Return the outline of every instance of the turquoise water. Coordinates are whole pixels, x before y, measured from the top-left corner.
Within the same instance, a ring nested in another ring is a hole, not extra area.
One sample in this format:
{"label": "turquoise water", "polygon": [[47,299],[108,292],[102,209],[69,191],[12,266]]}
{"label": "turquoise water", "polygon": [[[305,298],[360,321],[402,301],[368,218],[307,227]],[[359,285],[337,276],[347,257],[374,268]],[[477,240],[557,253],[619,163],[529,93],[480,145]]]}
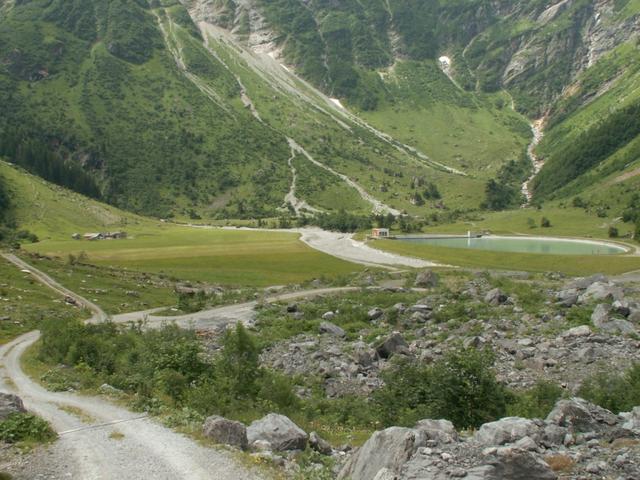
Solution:
{"label": "turquoise water", "polygon": [[582,241],[549,239],[508,237],[454,238],[431,238],[409,237],[398,237],[399,241],[433,245],[437,246],[520,253],[556,254],[563,255],[605,255],[625,253],[625,248],[605,244]]}

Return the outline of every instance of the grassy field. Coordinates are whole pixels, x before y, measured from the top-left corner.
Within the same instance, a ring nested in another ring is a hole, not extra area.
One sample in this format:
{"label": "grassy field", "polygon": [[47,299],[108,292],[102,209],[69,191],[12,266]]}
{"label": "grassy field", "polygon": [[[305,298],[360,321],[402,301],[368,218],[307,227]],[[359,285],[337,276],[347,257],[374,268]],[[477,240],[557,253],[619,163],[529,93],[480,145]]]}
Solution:
{"label": "grassy field", "polygon": [[58,295],[34,280],[30,274],[22,272],[13,265],[0,258],[0,344],[3,344],[17,336],[38,327],[39,322],[46,318],[87,318],[91,315],[86,311],[65,303],[60,295]]}
{"label": "grassy field", "polygon": [[[468,230],[477,231],[488,230],[495,234],[506,234],[548,236],[564,236],[568,237],[599,238],[604,239],[608,238],[608,230],[610,226],[618,227],[621,238],[631,233],[633,226],[629,224],[622,223],[620,219],[611,216],[599,217],[595,211],[588,211],[582,208],[560,207],[556,201],[555,205],[546,206],[540,210],[533,208],[520,209],[497,212],[482,212],[468,218],[452,224],[446,224],[426,227],[425,231],[429,233],[439,233],[466,234]],[[542,217],[549,219],[552,225],[548,228],[540,228]]]}
{"label": "grassy field", "polygon": [[640,256],[613,255],[599,256],[531,254],[496,252],[443,247],[436,247],[428,245],[407,243],[398,241],[379,241],[372,244],[377,248],[387,251],[430,260],[449,265],[483,269],[496,269],[538,272],[559,272],[569,275],[587,275],[596,273],[619,274],[640,269]]}
{"label": "grassy field", "polygon": [[187,280],[217,283],[227,285],[258,286],[281,285],[301,282],[321,277],[334,278],[358,271],[363,268],[318,252],[300,242],[296,234],[272,232],[258,232],[242,230],[200,229],[170,225],[135,229],[127,240],[110,240],[91,242],[68,240],[43,242],[27,246],[28,250],[61,257],[84,252],[89,263],[101,266],[112,266],[137,271],[151,272]]}

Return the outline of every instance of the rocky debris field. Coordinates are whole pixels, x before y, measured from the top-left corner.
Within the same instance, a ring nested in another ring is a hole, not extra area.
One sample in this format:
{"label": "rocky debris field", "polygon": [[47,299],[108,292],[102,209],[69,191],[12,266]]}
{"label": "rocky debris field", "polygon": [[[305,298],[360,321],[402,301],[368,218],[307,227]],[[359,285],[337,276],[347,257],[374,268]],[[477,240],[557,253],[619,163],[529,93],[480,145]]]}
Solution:
{"label": "rocky debris field", "polygon": [[395,479],[418,480],[449,480],[461,478],[468,480],[502,480],[606,479],[629,480],[640,478],[640,408],[617,416],[578,397],[559,401],[545,420],[510,417],[482,425],[475,433],[459,434],[450,422],[439,420],[423,420],[412,428],[393,427],[376,432],[346,463],[337,478],[355,480],[390,480]]}
{"label": "rocky debris field", "polygon": [[[514,275],[506,280],[479,274],[469,279],[457,279],[453,286],[435,283],[430,274],[420,273],[415,285],[429,286],[431,291],[411,304],[396,303],[386,308],[367,304],[367,290],[362,291],[361,301],[365,304],[355,319],[352,311],[318,311],[317,301],[277,306],[270,313],[294,322],[309,323],[308,331],[273,343],[262,354],[263,364],[291,376],[311,376],[321,381],[328,396],[333,398],[353,394],[367,395],[381,386],[380,374],[399,356],[427,363],[435,361],[451,350],[462,347],[489,348],[495,353],[495,368],[499,379],[511,388],[521,389],[530,387],[540,380],[548,380],[560,385],[570,393],[575,393],[585,378],[604,368],[621,371],[640,359],[640,287],[634,284],[618,285],[599,275],[587,278],[566,280],[552,276],[532,279],[527,275]],[[404,288],[388,289],[390,299],[407,292]],[[364,327],[346,332],[344,327],[352,325],[357,319]],[[305,309],[309,309],[319,322],[311,323]],[[259,332],[262,326],[259,315],[256,326]],[[495,284],[508,285],[499,288]]]}

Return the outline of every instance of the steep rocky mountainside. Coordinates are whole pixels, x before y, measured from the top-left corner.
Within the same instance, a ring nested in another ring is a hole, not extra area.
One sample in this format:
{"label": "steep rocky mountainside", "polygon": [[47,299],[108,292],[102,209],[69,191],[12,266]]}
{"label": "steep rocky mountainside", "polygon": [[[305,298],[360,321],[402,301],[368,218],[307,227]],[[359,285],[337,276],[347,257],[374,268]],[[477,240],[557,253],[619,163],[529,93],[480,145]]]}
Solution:
{"label": "steep rocky mountainside", "polygon": [[[516,188],[508,206],[519,206],[518,186],[530,173],[525,147],[530,140],[529,120],[544,116],[548,133],[538,149],[546,164],[532,186],[539,200],[572,195],[607,185],[628,189],[635,175],[613,182],[636,166],[637,124],[628,127],[624,107],[632,108],[639,95],[638,52],[639,8],[634,1],[575,0],[522,2],[476,0],[470,1],[411,2],[407,0],[313,1],[285,0],[134,0],[84,1],[0,1],[0,98],[4,114],[0,120],[0,155],[52,181],[139,213],[186,218],[267,217],[289,212],[337,211],[430,214],[444,210],[469,211],[480,209],[487,180],[507,177]],[[582,161],[592,139],[613,138],[604,148]],[[611,137],[608,132],[623,128],[628,134]]]}
{"label": "steep rocky mountainside", "polygon": [[[638,157],[635,146],[632,152],[622,152],[639,134],[637,127],[632,126],[627,137],[609,139],[611,131],[620,128],[621,123],[613,114],[637,100],[638,36],[640,29],[640,7],[633,1],[565,0],[522,2],[477,0],[465,2],[411,2],[407,0],[351,0],[342,2],[281,0],[191,0],[191,4],[201,17],[231,30],[256,50],[269,52],[295,68],[300,74],[331,95],[341,97],[376,125],[415,132],[407,138],[420,145],[438,125],[439,106],[446,102],[438,92],[425,90],[419,83],[405,80],[414,72],[424,78],[425,70],[437,63],[458,88],[471,92],[508,92],[515,108],[529,117],[546,119],[549,137],[541,146],[542,158],[548,160],[541,176],[531,184],[539,200],[580,193],[595,184],[609,188],[613,172],[620,176]],[[587,139],[595,137],[610,146],[587,161],[581,159],[584,150],[592,148]],[[421,129],[413,117],[407,126],[405,120],[422,107],[421,120],[428,125]],[[451,151],[429,145],[432,152],[456,158]],[[477,138],[476,132],[466,130],[466,137]],[[387,122],[380,120],[384,115],[394,120]],[[455,123],[446,125],[453,130],[459,128]],[[617,153],[625,158],[610,158]],[[603,128],[598,122],[609,121]]]}

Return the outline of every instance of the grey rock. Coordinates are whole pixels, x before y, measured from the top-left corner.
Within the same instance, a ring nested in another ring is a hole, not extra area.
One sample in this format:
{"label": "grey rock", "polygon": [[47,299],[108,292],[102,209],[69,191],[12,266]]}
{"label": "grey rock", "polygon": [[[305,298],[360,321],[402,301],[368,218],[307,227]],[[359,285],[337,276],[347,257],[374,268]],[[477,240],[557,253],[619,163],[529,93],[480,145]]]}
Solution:
{"label": "grey rock", "polygon": [[603,325],[609,321],[610,317],[611,310],[611,306],[607,304],[598,304],[595,308],[591,316],[591,320],[594,326],[601,329]]}
{"label": "grey rock", "polygon": [[585,337],[591,335],[591,329],[586,325],[582,325],[580,326],[574,327],[566,331],[562,335],[562,337]]}
{"label": "grey rock", "polygon": [[346,336],[346,332],[340,327],[332,323],[327,321],[323,321],[319,326],[320,333],[324,334],[328,334],[343,338]]}
{"label": "grey rock", "polygon": [[546,462],[533,453],[517,448],[508,447],[498,448],[494,456],[487,461],[494,469],[492,473],[485,479],[498,480],[556,480],[557,476]]}
{"label": "grey rock", "polygon": [[339,479],[362,480],[372,480],[384,469],[393,474],[399,474],[403,465],[412,457],[417,449],[425,445],[425,437],[419,432],[412,429],[397,427],[392,427],[382,431],[375,432],[367,441],[351,458],[343,468],[338,477]]}
{"label": "grey rock", "polygon": [[314,450],[324,455],[331,455],[333,450],[331,446],[327,441],[323,439],[315,432],[311,432],[309,435],[309,446]]}
{"label": "grey rock", "polygon": [[613,302],[612,307],[613,311],[617,314],[622,316],[627,317],[630,315],[631,311],[630,306],[628,301],[624,300],[620,301],[621,300],[617,300]]}
{"label": "grey rock", "polygon": [[575,397],[571,399],[558,401],[545,420],[548,422],[562,427],[566,427],[575,432],[595,432],[604,430],[614,425],[618,422],[617,416],[606,410],[583,399]]}
{"label": "grey rock", "polygon": [[634,310],[632,309],[628,317],[628,319],[629,321],[637,324],[640,323],[640,309],[636,310]]}
{"label": "grey rock", "polygon": [[603,331],[611,333],[632,334],[637,333],[636,327],[630,322],[626,320],[618,319],[614,319],[600,326]]}
{"label": "grey rock", "polygon": [[540,435],[540,427],[534,421],[518,417],[507,417],[497,421],[483,424],[478,431],[473,437],[474,441],[485,447],[494,446],[498,446],[509,443],[513,443],[525,437],[538,439]]}
{"label": "grey rock", "polygon": [[591,286],[593,284],[597,282],[602,283],[608,283],[608,278],[601,274],[596,274],[589,277],[575,279],[566,286],[567,289],[571,289],[584,290]]}
{"label": "grey rock", "polygon": [[576,289],[568,289],[557,292],[556,297],[557,303],[560,305],[568,308],[576,304],[577,304],[579,296],[579,291]]}
{"label": "grey rock", "polygon": [[368,319],[372,321],[380,318],[383,316],[384,312],[382,309],[378,308],[374,308],[370,310],[369,310],[367,314],[368,315]]}
{"label": "grey rock", "polygon": [[565,438],[567,434],[567,428],[551,423],[549,423],[544,426],[542,433],[541,440],[541,444],[548,447],[563,445]]}
{"label": "grey rock", "polygon": [[621,413],[620,415],[624,420],[624,424],[623,422],[622,428],[633,431],[633,432],[640,435],[640,407],[636,407],[630,412]]}
{"label": "grey rock", "polygon": [[508,296],[498,288],[496,288],[491,290],[485,295],[484,300],[487,303],[493,306],[497,306],[503,304],[508,300]]}
{"label": "grey rock", "polygon": [[579,298],[579,302],[584,303],[595,301],[605,301],[622,300],[624,297],[623,289],[612,284],[600,282],[596,282],[589,286],[583,294]]}
{"label": "grey rock", "polygon": [[376,352],[381,358],[387,359],[395,354],[402,353],[409,353],[409,346],[402,336],[399,332],[394,332],[384,340],[375,348]]}
{"label": "grey rock", "polygon": [[430,306],[426,304],[415,304],[417,305],[410,306],[408,309],[409,312],[414,313],[430,314],[432,312],[433,308]]}
{"label": "grey rock", "polygon": [[275,451],[302,450],[306,448],[308,438],[307,434],[286,416],[271,413],[259,420],[253,422],[247,429],[247,435],[249,444],[253,444],[256,440],[263,440],[269,442]]}
{"label": "grey rock", "polygon": [[26,411],[22,399],[16,395],[7,393],[0,392],[0,420],[4,420],[10,415],[16,413],[25,413]]}
{"label": "grey rock", "polygon": [[298,312],[299,308],[298,304],[297,303],[287,304],[286,311],[289,313],[293,313]]}
{"label": "grey rock", "polygon": [[205,421],[203,425],[203,435],[208,438],[219,444],[229,445],[235,447],[246,450],[248,446],[247,427],[240,422],[229,420],[219,416],[210,416]]}
{"label": "grey rock", "polygon": [[416,279],[414,283],[415,287],[426,288],[433,288],[437,286],[439,282],[439,278],[438,274],[430,270],[420,271],[416,276]]}
{"label": "grey rock", "polygon": [[333,311],[330,311],[326,312],[322,315],[322,319],[326,321],[330,321],[334,319],[335,318],[335,314]]}
{"label": "grey rock", "polygon": [[455,442],[458,440],[458,434],[453,424],[447,420],[439,420],[425,419],[417,422],[414,429],[425,434],[427,439],[440,443],[447,444]]}

